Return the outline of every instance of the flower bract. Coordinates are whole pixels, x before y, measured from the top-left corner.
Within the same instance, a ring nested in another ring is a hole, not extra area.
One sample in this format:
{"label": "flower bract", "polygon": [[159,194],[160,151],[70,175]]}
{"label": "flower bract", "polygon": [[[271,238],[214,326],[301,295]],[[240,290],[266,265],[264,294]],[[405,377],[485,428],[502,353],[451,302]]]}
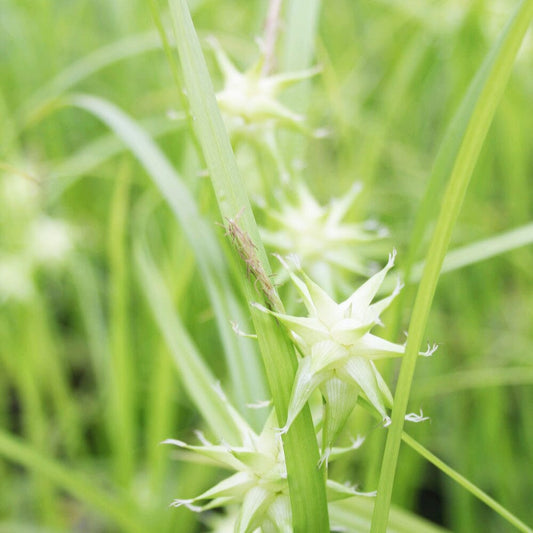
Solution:
{"label": "flower bract", "polygon": [[[234,409],[230,407],[240,433],[237,446],[224,443],[215,444],[209,441],[199,432],[200,445],[189,445],[179,440],[169,439],[163,442],[202,455],[210,459],[216,464],[230,470],[234,473],[198,496],[190,499],[178,499],[173,502],[172,506],[185,506],[197,513],[219,507],[229,507],[233,509],[234,523],[233,531],[237,533],[251,533],[257,530],[265,533],[292,532],[292,516],[289,495],[289,491],[282,439],[274,412],[269,416],[262,431],[258,434],[246,423]],[[329,480],[327,481],[328,500],[336,500],[356,495],[374,496],[374,493],[361,493],[354,488]],[[332,456],[338,456],[356,448],[362,443],[360,439],[347,448],[338,448],[332,451]],[[227,403],[227,399],[223,396],[222,400]]]}
{"label": "flower bract", "polygon": [[343,302],[337,303],[320,287],[303,272],[300,277],[294,274],[287,263],[280,258],[302,298],[308,314],[304,317],[278,313],[256,304],[260,309],[277,317],[291,332],[302,355],[293,385],[287,418],[282,431],[287,431],[314,391],[319,388],[323,394],[326,409],[323,432],[323,459],[327,458],[333,442],[356,403],[359,395],[363,396],[382,418],[386,426],[391,422],[386,409],[392,407],[393,396],[373,361],[404,355],[405,346],[388,341],[371,333],[372,328],[381,323],[380,315],[390,304],[402,287],[399,283],[389,296],[372,303],[387,273],[394,265],[395,251],[384,268],[371,277]]}
{"label": "flower bract", "polygon": [[[268,209],[266,213],[271,222],[270,227],[261,227],[261,236],[266,245],[282,254],[296,254],[303,268],[317,278],[326,270],[339,267],[362,276],[369,276],[374,270],[364,256],[363,246],[387,236],[386,228],[370,221],[355,223],[343,221],[361,190],[361,184],[355,183],[343,197],[332,199],[326,206],[319,203],[304,184],[300,183],[295,188],[296,198],[292,201],[286,200],[282,202],[278,211]],[[286,274],[281,273],[281,279],[286,278]]]}

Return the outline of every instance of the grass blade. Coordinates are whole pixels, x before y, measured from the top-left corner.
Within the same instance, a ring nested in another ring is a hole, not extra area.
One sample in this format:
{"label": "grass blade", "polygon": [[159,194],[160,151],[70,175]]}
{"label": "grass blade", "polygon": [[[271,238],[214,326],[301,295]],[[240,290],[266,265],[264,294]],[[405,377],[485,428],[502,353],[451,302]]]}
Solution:
{"label": "grass blade", "polygon": [[154,263],[149,253],[147,245],[139,236],[134,245],[134,253],[140,284],[157,324],[163,335],[172,356],[182,384],[208,424],[218,437],[228,442],[232,443],[239,431],[215,388],[217,381],[201,357],[194,343],[188,334],[180,319],[176,315],[163,280]]}
{"label": "grass blade", "polygon": [[[533,244],[533,223],[529,223],[517,228],[450,250],[445,257],[441,269],[440,274],[450,273],[465,267],[477,264],[481,262],[528,245]],[[412,267],[409,280],[410,284],[418,283],[421,279],[425,264],[425,261],[415,263]],[[384,293],[393,289],[394,285],[392,280],[385,280],[382,289]]]}
{"label": "grass blade", "polygon": [[[236,402],[241,410],[248,404],[264,399],[266,395],[262,369],[255,355],[255,347],[252,340],[236,336],[231,327],[230,320],[246,324],[246,318],[232,290],[228,269],[213,231],[199,212],[194,198],[170,163],[157,146],[138,124],[115,106],[102,99],[86,95],[78,95],[65,100],[65,102],[90,112],[107,124],[123,141],[142,164],[172,209],[193,249],[211,301],[228,364]],[[248,414],[253,420],[260,421],[264,414],[254,411]]]}
{"label": "grass blade", "polygon": [[32,116],[41,107],[43,103],[64,93],[82,81],[104,68],[124,59],[152,50],[160,49],[159,41],[155,32],[151,32],[130,36],[102,47],[76,61],[60,72],[51,80],[37,91],[24,105],[20,113],[23,117],[27,116],[30,121]]}
{"label": "grass blade", "polygon": [[[345,531],[365,533],[369,531],[374,505],[374,500],[362,497],[355,497],[349,499],[330,503],[331,520],[334,525],[343,527]],[[397,507],[391,506],[389,531],[397,533],[446,533],[448,530],[401,509]]]}
{"label": "grass blade", "polygon": [[137,512],[135,506],[121,500],[114,495],[97,487],[92,479],[87,479],[75,471],[41,454],[37,451],[19,440],[0,430],[0,455],[6,459],[21,465],[52,482],[58,487],[90,506],[94,508],[114,522],[124,530],[133,533],[141,533],[147,530],[147,526]]}
{"label": "grass blade", "polygon": [[114,449],[115,473],[118,484],[127,487],[132,481],[135,465],[136,436],[135,429],[136,395],[135,396],[136,383],[135,366],[129,344],[129,297],[128,246],[127,242],[128,228],[127,223],[129,206],[130,170],[125,163],[119,171],[112,202],[109,229],[108,252],[110,268],[109,304],[110,314],[110,338],[111,372],[109,423],[111,445]]}
{"label": "grass blade", "polygon": [[[175,37],[181,62],[182,72],[195,128],[207,164],[222,216],[228,224],[238,218],[239,229],[249,238],[255,247],[253,252],[265,276],[271,274],[267,258],[250,205],[245,186],[240,177],[229,139],[217,106],[212,85],[198,39],[185,0],[170,0],[170,5]],[[309,409],[305,409],[284,437],[284,445],[293,518],[293,524],[295,532],[323,532],[329,529],[324,479],[318,467],[318,448]],[[277,415],[281,421],[286,417],[290,392],[296,369],[296,358],[294,351],[278,325],[271,317],[253,310],[252,317],[258,338]],[[245,293],[248,301],[258,300],[258,294],[254,291],[253,284],[244,281]],[[274,290],[270,296],[277,301],[272,304],[280,305]]]}
{"label": "grass blade", "polygon": [[415,261],[437,213],[434,207],[435,198],[439,198],[445,185],[445,181],[451,172],[468,124],[469,119],[491,74],[495,59],[496,46],[492,52],[488,55],[473,79],[461,103],[447,129],[436,156],[424,195],[418,210],[411,234],[409,252],[404,265],[405,280],[410,278],[409,272]]}
{"label": "grass blade", "polygon": [[[519,248],[533,243],[533,222],[501,234],[487,238],[453,250],[448,253],[445,258],[442,266],[441,273],[453,271]],[[416,276],[420,277],[422,270],[422,266],[415,265],[412,278]]]}
{"label": "grass blade", "polygon": [[487,494],[430,452],[415,440],[407,434],[403,432],[402,440],[418,453],[442,471],[481,501],[487,505],[520,531],[527,533],[531,533],[533,530],[518,518],[511,513],[504,507]]}
{"label": "grass blade", "polygon": [[[85,145],[71,155],[52,165],[44,179],[47,201],[51,204],[59,200],[62,194],[84,175],[110,159],[122,153],[126,148],[119,138],[112,134],[107,134]],[[142,125],[149,135],[154,139],[175,131],[183,126],[182,116],[178,120],[168,121],[168,119],[158,119]]]}
{"label": "grass blade", "polygon": [[409,394],[418,355],[442,264],[451,238],[451,234],[459,213],[474,167],[497,106],[510,75],[513,63],[523,38],[533,16],[533,0],[524,0],[518,7],[498,42],[490,54],[492,61],[489,75],[476,103],[469,121],[451,174],[430,246],[426,264],[416,299],[410,324],[405,357],[402,363],[392,414],[392,424],[388,435],[384,454],[372,524],[372,533],[382,533],[386,531],[391,497]]}
{"label": "grass blade", "polygon": [[296,71],[305,69],[310,67],[314,58],[315,50],[315,41],[321,5],[321,0],[291,0],[287,2],[287,19],[282,61],[282,66],[285,71]]}

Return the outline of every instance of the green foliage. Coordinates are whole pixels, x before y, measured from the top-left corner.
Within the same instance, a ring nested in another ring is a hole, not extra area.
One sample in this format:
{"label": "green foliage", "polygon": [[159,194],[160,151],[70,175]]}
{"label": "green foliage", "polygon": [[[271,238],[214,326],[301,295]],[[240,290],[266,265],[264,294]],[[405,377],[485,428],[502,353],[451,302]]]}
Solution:
{"label": "green foliage", "polygon": [[[533,213],[531,140],[533,47],[528,29],[533,13],[533,0],[486,2],[308,0],[225,2],[170,0],[96,2],[4,0],[0,10],[0,76],[0,531],[227,531],[357,531],[503,531],[510,527],[531,532],[533,479],[525,465],[533,464],[531,330]],[[271,269],[271,253],[296,254],[297,272]],[[415,363],[421,344],[441,344],[436,356]],[[385,278],[387,255],[397,249],[395,269]],[[397,269],[406,287],[395,292]]]}

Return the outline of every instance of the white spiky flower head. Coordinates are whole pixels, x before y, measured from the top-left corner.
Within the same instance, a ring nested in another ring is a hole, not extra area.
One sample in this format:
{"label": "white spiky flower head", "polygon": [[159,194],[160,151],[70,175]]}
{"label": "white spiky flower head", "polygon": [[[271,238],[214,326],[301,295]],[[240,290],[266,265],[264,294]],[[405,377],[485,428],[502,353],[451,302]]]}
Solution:
{"label": "white spiky flower head", "polygon": [[178,440],[170,439],[163,442],[206,456],[220,466],[236,472],[195,498],[174,500],[172,506],[185,506],[196,512],[200,512],[219,507],[238,506],[238,511],[234,514],[234,531],[245,532],[252,532],[271,523],[275,527],[274,531],[287,531],[290,526],[291,516],[287,478],[282,441],[276,430],[276,418],[272,411],[261,433],[257,434],[232,406],[222,391],[218,390],[221,399],[226,405],[239,430],[239,434],[234,441],[239,443],[235,446],[227,443],[215,444],[208,441],[203,434],[198,433],[202,445],[193,446]]}
{"label": "white spiky flower head", "polygon": [[223,112],[226,116],[230,133],[261,131],[272,126],[281,124],[295,129],[304,129],[305,117],[292,111],[278,100],[279,93],[292,85],[317,74],[319,70],[315,68],[292,73],[284,73],[269,75],[265,73],[263,67],[266,58],[262,52],[257,62],[248,70],[244,72],[239,71],[215,38],[211,37],[209,43],[214,51],[218,66],[224,78],[224,84],[222,90],[217,93],[217,100]]}
{"label": "white spiky flower head", "polygon": [[[342,197],[332,199],[327,205],[321,205],[302,182],[295,187],[296,201],[284,201],[278,211],[267,210],[266,213],[275,229],[261,227],[261,235],[265,244],[277,252],[284,255],[293,254],[297,256],[303,269],[309,272],[314,277],[319,277],[325,270],[329,271],[333,268],[341,268],[363,276],[372,275],[373,269],[364,255],[363,246],[383,238],[389,234],[385,228],[369,221],[360,223],[351,223],[344,220],[354,203],[362,188],[361,183],[354,183],[348,192]],[[282,270],[280,274],[282,282],[288,276],[288,270]]]}
{"label": "white spiky flower head", "polygon": [[41,216],[34,221],[30,228],[28,238],[28,253],[37,264],[45,266],[55,266],[63,262],[73,248],[73,232],[71,227],[64,221],[45,216]]}
{"label": "white spiky flower head", "polygon": [[[200,454],[214,461],[214,463],[236,472],[195,498],[174,500],[172,506],[187,506],[191,511],[199,512],[220,507],[229,507],[233,518],[233,531],[237,533],[251,533],[259,530],[265,533],[292,532],[292,516],[283,445],[275,414],[271,413],[260,433],[256,433],[228,402],[225,396],[221,395],[221,400],[227,404],[240,431],[238,446],[225,443],[215,444],[208,441],[202,433],[198,435],[202,445],[190,445],[176,439],[168,439],[163,443],[172,444],[182,449]],[[363,493],[334,481],[327,480],[327,499],[336,500],[356,495],[372,496],[376,493]],[[347,448],[335,448],[331,455],[336,457],[356,448],[361,442],[356,442]]]}
{"label": "white spiky flower head", "polygon": [[[372,303],[387,273],[394,264],[395,253],[393,251],[386,266],[360,286],[348,299],[338,304],[320,287],[301,271],[301,278],[294,274],[287,263],[280,258],[302,298],[308,313],[307,317],[294,316],[275,312],[257,304],[258,308],[277,317],[290,331],[303,356],[300,360],[292,390],[286,423],[281,431],[287,431],[313,392],[319,387],[326,400],[326,408],[324,429],[323,459],[327,457],[333,441],[344,424],[361,394],[382,417],[386,426],[391,422],[386,409],[392,407],[392,396],[388,387],[374,364],[375,360],[404,355],[405,346],[393,343],[370,333],[373,327],[381,323],[380,316],[400,291],[401,285],[397,284],[392,294],[376,302]],[[423,355],[430,355],[435,349],[431,349]]]}

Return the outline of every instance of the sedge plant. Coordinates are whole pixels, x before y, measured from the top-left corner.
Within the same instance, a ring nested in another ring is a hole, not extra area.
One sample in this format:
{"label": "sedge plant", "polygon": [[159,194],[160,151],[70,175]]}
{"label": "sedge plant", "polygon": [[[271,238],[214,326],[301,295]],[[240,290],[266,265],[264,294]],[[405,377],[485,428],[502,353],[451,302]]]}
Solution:
{"label": "sedge plant", "polygon": [[370,2],[299,0],[242,3],[175,0],[84,5],[80,2],[28,3],[6,0],[0,8],[0,49],[5,50],[0,71],[0,531],[200,531],[252,533],[350,531],[531,531],[531,474],[522,466],[532,461],[530,326],[531,213],[529,140],[531,45],[527,32],[533,13],[532,0],[517,2]]}

